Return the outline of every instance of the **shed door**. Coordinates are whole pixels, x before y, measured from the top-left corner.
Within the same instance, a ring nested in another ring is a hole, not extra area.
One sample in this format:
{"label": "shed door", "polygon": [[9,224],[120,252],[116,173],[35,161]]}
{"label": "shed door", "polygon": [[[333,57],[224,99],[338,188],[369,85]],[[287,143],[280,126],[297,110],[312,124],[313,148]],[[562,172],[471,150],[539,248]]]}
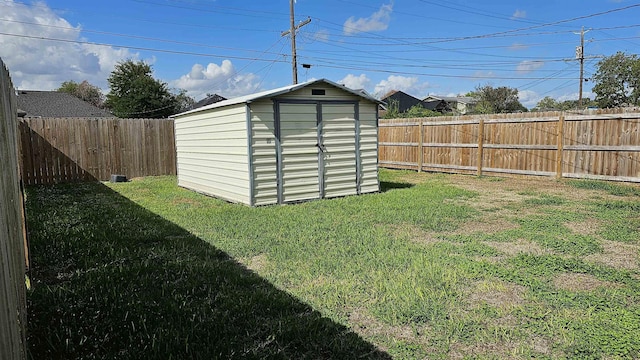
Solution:
{"label": "shed door", "polygon": [[278,104],[280,148],[280,171],[279,202],[289,202],[357,194],[357,183],[358,167],[356,145],[356,112],[354,103],[282,103]]}
{"label": "shed door", "polygon": [[279,107],[281,176],[281,202],[289,202],[320,198],[319,185],[318,140],[316,104],[292,104],[280,103]]}
{"label": "shed door", "polygon": [[321,164],[322,168],[323,197],[333,197],[357,194],[357,168],[355,143],[356,135],[356,124],[353,104],[321,104],[321,122],[322,160]]}

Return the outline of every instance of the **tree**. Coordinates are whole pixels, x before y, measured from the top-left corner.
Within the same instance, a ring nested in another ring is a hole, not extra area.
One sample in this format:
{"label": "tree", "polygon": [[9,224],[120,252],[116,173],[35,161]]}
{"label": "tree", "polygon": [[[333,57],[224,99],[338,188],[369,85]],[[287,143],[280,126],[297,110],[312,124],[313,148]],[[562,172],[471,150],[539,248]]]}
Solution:
{"label": "tree", "polygon": [[596,94],[596,101],[600,107],[606,108],[623,106],[628,105],[640,105],[640,59],[636,54],[628,55],[623,52],[619,52],[611,56],[607,57],[598,62],[596,72],[593,77],[595,84],[593,90]]}
{"label": "tree", "polygon": [[144,118],[164,118],[181,111],[181,106],[179,99],[169,91],[167,84],[153,78],[151,65],[141,61],[126,60],[117,64],[108,79],[110,90],[105,104],[117,117]]}
{"label": "tree", "polygon": [[100,108],[104,106],[104,96],[101,91],[97,86],[92,85],[87,81],[85,80],[80,83],[77,83],[72,80],[70,80],[62,83],[56,91],[68,93],[90,103],[95,106]]}
{"label": "tree", "polygon": [[560,104],[554,99],[549,96],[546,96],[537,103],[536,107],[531,110],[534,111],[547,111],[560,110]]}
{"label": "tree", "polygon": [[489,85],[479,86],[473,92],[469,93],[479,101],[475,108],[475,112],[484,114],[493,113],[508,113],[522,111],[529,111],[519,101],[517,88],[501,87],[497,87],[495,88]]}
{"label": "tree", "polygon": [[178,107],[177,112],[181,112],[189,110],[195,103],[195,99],[187,95],[187,91],[183,89],[179,89],[177,93],[178,94],[174,94],[178,103]]}

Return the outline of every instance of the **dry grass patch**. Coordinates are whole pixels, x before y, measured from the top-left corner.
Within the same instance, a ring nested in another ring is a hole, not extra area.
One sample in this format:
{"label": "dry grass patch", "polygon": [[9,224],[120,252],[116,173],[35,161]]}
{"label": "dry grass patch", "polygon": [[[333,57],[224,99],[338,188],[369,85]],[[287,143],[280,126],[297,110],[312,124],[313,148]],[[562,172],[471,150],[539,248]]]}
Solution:
{"label": "dry grass patch", "polygon": [[584,258],[585,260],[603,264],[614,268],[626,270],[639,270],[638,261],[640,250],[640,246],[631,244],[626,244],[614,241],[603,240],[601,244],[603,252],[590,255]]}
{"label": "dry grass patch", "polygon": [[519,225],[510,221],[505,216],[496,216],[493,214],[489,217],[483,217],[482,219],[473,221],[468,221],[462,224],[460,228],[452,234],[469,234],[476,233],[493,234],[502,231],[519,228]]}
{"label": "dry grass patch", "polygon": [[[408,325],[396,326],[389,325],[382,322],[372,316],[364,309],[353,309],[348,316],[348,322],[352,330],[364,338],[381,337],[393,338],[397,340],[420,344],[422,346],[428,346],[428,337],[419,335],[429,333],[430,329],[425,325],[421,325],[420,328],[415,328]],[[380,350],[386,351],[385,348]]]}
{"label": "dry grass patch", "polygon": [[268,261],[266,254],[261,254],[248,258],[242,259],[242,263],[249,269],[255,272],[259,272],[262,271],[267,268],[269,262]]}
{"label": "dry grass patch", "polygon": [[472,285],[470,293],[467,297],[471,303],[475,305],[486,304],[493,306],[500,309],[510,309],[525,303],[525,301],[523,297],[526,289],[522,286],[501,281],[495,280],[486,280],[482,281],[478,281]]}
{"label": "dry grass patch", "polygon": [[574,233],[581,235],[591,236],[596,234],[600,228],[600,223],[597,219],[589,218],[584,221],[568,222],[563,224],[568,228]]}
{"label": "dry grass patch", "polygon": [[599,288],[618,288],[622,285],[612,282],[598,279],[591,275],[576,273],[563,273],[556,276],[553,282],[555,287],[561,289],[571,291],[590,291]]}
{"label": "dry grass patch", "polygon": [[483,242],[487,245],[493,247],[493,248],[510,256],[515,256],[520,254],[541,255],[548,255],[554,253],[550,249],[544,248],[538,244],[524,239],[519,239],[515,242]]}
{"label": "dry grass patch", "polygon": [[388,227],[393,235],[398,238],[404,238],[408,239],[413,242],[421,244],[433,244],[443,242],[443,240],[435,237],[433,233],[423,230],[411,224],[404,224],[400,225],[389,225]]}
{"label": "dry grass patch", "polygon": [[487,358],[510,359],[514,358],[514,354],[520,345],[518,342],[508,341],[500,341],[498,342],[490,342],[478,344],[470,344],[452,343],[449,354],[449,359],[467,359],[471,357],[476,358]]}

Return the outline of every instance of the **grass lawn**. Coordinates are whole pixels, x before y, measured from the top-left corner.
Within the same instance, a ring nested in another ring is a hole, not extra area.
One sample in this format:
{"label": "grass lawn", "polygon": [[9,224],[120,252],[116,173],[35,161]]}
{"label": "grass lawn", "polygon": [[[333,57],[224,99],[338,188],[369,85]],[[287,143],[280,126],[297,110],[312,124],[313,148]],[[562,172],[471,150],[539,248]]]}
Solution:
{"label": "grass lawn", "polygon": [[282,206],[251,208],[214,199],[175,186],[175,177],[144,178],[121,184],[80,184],[27,188],[27,212],[33,259],[32,288],[28,295],[29,319],[28,342],[32,358],[204,359],[225,358],[390,358],[405,359],[492,358],[640,358],[640,187],[592,181],[537,179],[505,179],[381,170],[382,193]]}

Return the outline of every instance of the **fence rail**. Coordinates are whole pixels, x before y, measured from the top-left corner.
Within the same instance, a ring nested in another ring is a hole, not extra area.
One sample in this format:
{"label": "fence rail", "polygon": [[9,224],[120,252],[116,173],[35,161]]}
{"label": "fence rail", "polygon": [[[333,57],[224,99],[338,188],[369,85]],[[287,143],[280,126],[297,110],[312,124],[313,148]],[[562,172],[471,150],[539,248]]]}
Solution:
{"label": "fence rail", "polygon": [[640,182],[640,112],[628,112],[618,109],[579,114],[557,112],[524,114],[507,114],[476,116],[381,120],[379,134],[379,162],[382,167],[460,173],[486,173],[547,176]]}
{"label": "fence rail", "polygon": [[0,236],[0,359],[15,360],[26,358],[25,326],[26,322],[25,263],[25,241],[23,199],[19,181],[16,111],[16,100],[9,72],[0,58]]}
{"label": "fence rail", "polygon": [[145,176],[176,174],[175,145],[173,119],[128,119],[106,118],[27,118],[19,122],[22,158],[22,178],[25,184],[46,184],[98,180],[108,180],[112,174],[125,175],[129,178]]}

